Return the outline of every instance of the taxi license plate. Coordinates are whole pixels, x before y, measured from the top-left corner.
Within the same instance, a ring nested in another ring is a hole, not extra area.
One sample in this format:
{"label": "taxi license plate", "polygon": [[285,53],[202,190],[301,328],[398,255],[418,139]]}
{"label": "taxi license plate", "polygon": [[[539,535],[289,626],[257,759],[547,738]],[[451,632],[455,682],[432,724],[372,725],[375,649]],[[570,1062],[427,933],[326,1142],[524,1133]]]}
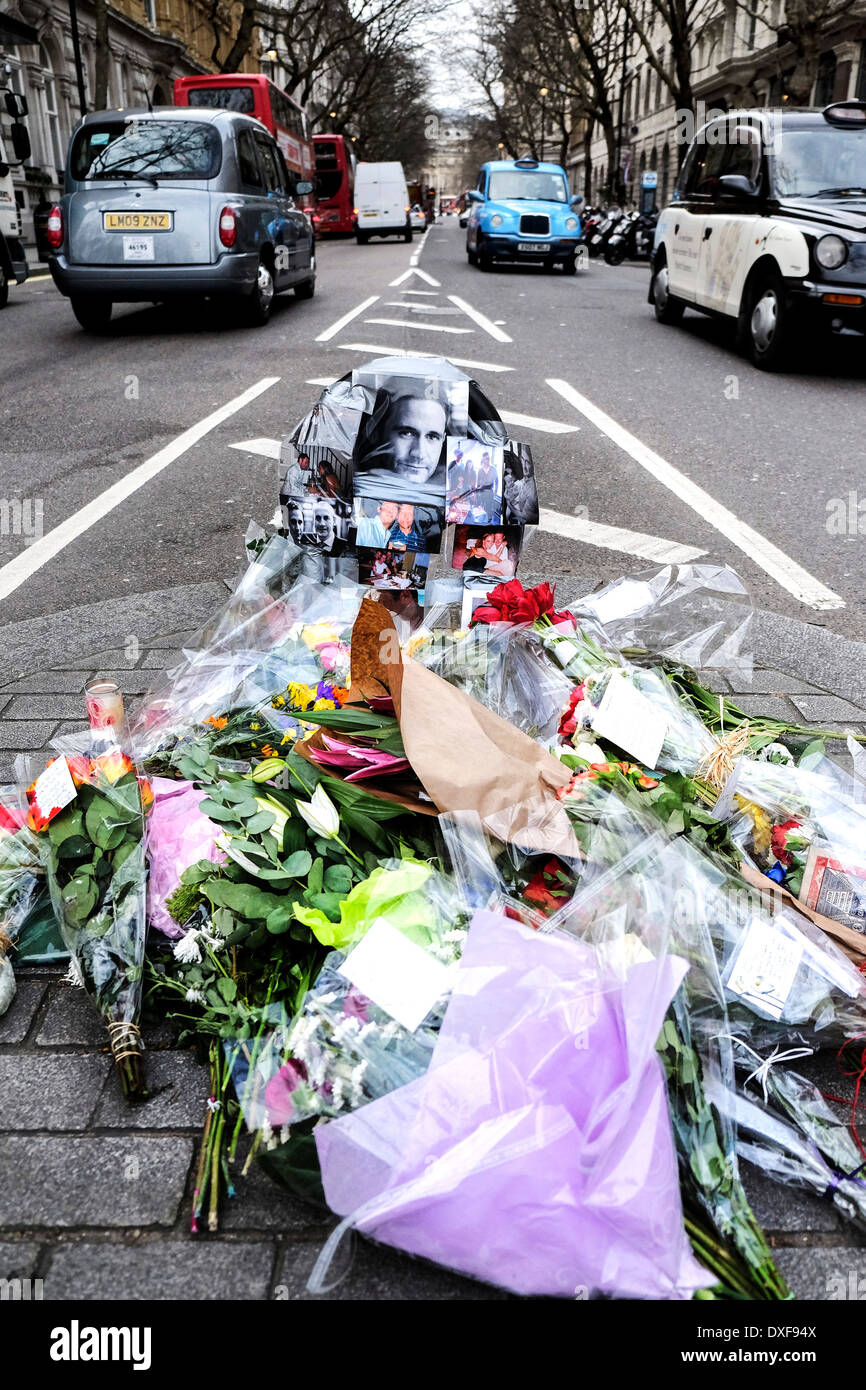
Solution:
{"label": "taxi license plate", "polygon": [[518,250],[524,252],[546,252],[549,248],[547,243],[529,242],[518,242]]}
{"label": "taxi license plate", "polygon": [[154,251],[154,240],[152,236],[123,236],[123,256],[125,261],[151,262],[155,260]]}
{"label": "taxi license plate", "polygon": [[125,211],[103,212],[103,227],[104,231],[133,232],[171,231],[173,227],[173,213],[168,211],[141,211]]}

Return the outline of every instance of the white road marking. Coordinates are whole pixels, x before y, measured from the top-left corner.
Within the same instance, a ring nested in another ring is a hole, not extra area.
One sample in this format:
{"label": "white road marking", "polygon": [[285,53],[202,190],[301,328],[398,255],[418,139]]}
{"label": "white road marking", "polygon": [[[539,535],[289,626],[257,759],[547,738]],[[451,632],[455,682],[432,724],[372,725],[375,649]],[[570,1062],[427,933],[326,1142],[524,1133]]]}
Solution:
{"label": "white road marking", "polygon": [[[422,351],[414,348],[409,355],[406,348],[388,347],[363,343],[338,344],[339,349],[361,352],[378,356],[404,356],[408,355],[418,358],[431,358],[441,355]],[[456,366],[464,367],[480,371],[488,371],[498,373],[512,371],[514,367],[466,359],[449,354],[447,360]]]}
{"label": "white road marking", "polygon": [[[318,378],[307,379],[306,384],[315,385],[322,387],[328,387],[334,384],[334,382],[339,378],[333,377],[322,377]],[[242,447],[239,445],[235,445],[234,447]]]}
{"label": "white road marking", "polygon": [[503,422],[520,427],[533,429],[543,432],[554,434],[564,434],[578,431],[581,427],[573,425],[511,411],[501,410],[500,414]]}
{"label": "white road marking", "polygon": [[280,376],[264,377],[245,391],[185,431],[155,454],[27,548],[0,569],[0,600],[4,599],[58,554],[198,442],[207,434],[278,382]]}
{"label": "white road marking", "polygon": [[548,379],[546,383],[642,467],[702,517],[800,602],[815,609],[823,611],[845,607],[844,600],[814,577],[759,533],[744,522],[629,431],[597,407],[567,382],[560,379]]}
{"label": "white road marking", "polygon": [[[261,437],[242,441],[231,444],[231,448],[269,458],[278,459],[280,455],[280,440],[266,437]],[[331,384],[335,378],[329,378],[326,384]]]}
{"label": "white road marking", "polygon": [[327,329],[318,335],[314,341],[318,342],[324,342],[331,339],[356,317],[380,299],[378,295],[372,295],[340,318]]}
{"label": "white road marking", "polygon": [[447,315],[458,315],[461,311],[456,308],[447,308],[439,306],[429,306],[425,304],[418,304],[411,301],[407,302],[403,300],[399,301],[383,301],[383,307],[400,307],[420,313],[425,312],[432,312]]}
{"label": "white road marking", "polygon": [[513,342],[511,337],[479,311],[458,296],[451,294],[447,298],[465,313],[480,327],[498,342],[506,343]]}
{"label": "white road marking", "polygon": [[661,564],[685,563],[696,559],[707,553],[699,549],[649,535],[542,508],[539,513],[539,529],[601,548],[630,554]]}
{"label": "white road marking", "polygon": [[438,291],[411,289],[406,288],[401,292],[405,295],[408,294],[434,297],[438,297]]}
{"label": "white road marking", "polygon": [[444,325],[420,323],[389,318],[368,318],[363,321],[367,323],[405,328],[409,327],[414,330],[443,332],[464,334],[473,333],[473,329],[452,325]]}
{"label": "white road marking", "polygon": [[394,287],[398,286],[415,274],[427,283],[435,287],[440,288],[442,283],[426,272],[414,266],[410,266],[410,268],[405,271],[393,281],[389,283],[389,287]]}

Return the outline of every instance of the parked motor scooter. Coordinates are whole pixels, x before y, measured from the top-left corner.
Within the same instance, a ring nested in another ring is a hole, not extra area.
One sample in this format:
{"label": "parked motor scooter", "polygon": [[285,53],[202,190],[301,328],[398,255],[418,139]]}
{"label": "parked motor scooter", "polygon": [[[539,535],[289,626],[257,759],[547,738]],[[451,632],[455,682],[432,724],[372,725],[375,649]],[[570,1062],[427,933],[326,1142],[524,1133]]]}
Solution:
{"label": "parked motor scooter", "polygon": [[592,259],[603,254],[609,238],[623,217],[622,209],[616,205],[612,205],[606,211],[588,244],[588,253]]}
{"label": "parked motor scooter", "polygon": [[604,249],[605,261],[610,265],[619,265],[626,259],[649,259],[652,251],[654,229],[659,213],[640,213],[635,211],[623,217],[610,236]]}

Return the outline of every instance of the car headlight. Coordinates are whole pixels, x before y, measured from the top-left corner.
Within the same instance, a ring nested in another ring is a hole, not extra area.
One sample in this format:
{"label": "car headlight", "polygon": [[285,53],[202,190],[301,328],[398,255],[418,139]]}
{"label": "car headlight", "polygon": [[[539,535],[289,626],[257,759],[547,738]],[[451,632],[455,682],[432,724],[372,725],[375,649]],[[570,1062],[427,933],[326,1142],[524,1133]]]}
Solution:
{"label": "car headlight", "polygon": [[502,225],[503,221],[503,217],[498,214],[493,214],[490,219],[490,225],[494,227],[498,227]]}
{"label": "car headlight", "polygon": [[570,217],[565,220],[565,228],[570,231],[573,231],[577,229],[579,225],[578,218]]}
{"label": "car headlight", "polygon": [[830,234],[820,238],[815,245],[815,259],[822,268],[830,270],[838,268],[843,265],[848,256],[848,243],[839,236]]}

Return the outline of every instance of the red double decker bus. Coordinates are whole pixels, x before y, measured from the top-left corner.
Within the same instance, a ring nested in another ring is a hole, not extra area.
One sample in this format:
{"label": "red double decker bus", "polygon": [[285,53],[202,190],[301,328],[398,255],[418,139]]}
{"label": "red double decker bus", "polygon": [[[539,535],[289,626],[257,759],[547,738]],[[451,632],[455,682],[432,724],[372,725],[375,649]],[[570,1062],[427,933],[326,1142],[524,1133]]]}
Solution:
{"label": "red double decker bus", "polygon": [[312,137],[315,161],[317,232],[350,233],[354,230],[354,189],[356,161],[351,141],[342,135],[317,134]]}
{"label": "red double decker bus", "polygon": [[[177,78],[174,84],[174,105],[224,109],[250,115],[260,120],[273,135],[284,157],[287,166],[298,181],[315,181],[312,147],[308,134],[305,110],[294,99],[263,75],[258,74],[237,73],[200,75]],[[310,194],[297,197],[298,204],[311,209],[314,205],[314,195]]]}

